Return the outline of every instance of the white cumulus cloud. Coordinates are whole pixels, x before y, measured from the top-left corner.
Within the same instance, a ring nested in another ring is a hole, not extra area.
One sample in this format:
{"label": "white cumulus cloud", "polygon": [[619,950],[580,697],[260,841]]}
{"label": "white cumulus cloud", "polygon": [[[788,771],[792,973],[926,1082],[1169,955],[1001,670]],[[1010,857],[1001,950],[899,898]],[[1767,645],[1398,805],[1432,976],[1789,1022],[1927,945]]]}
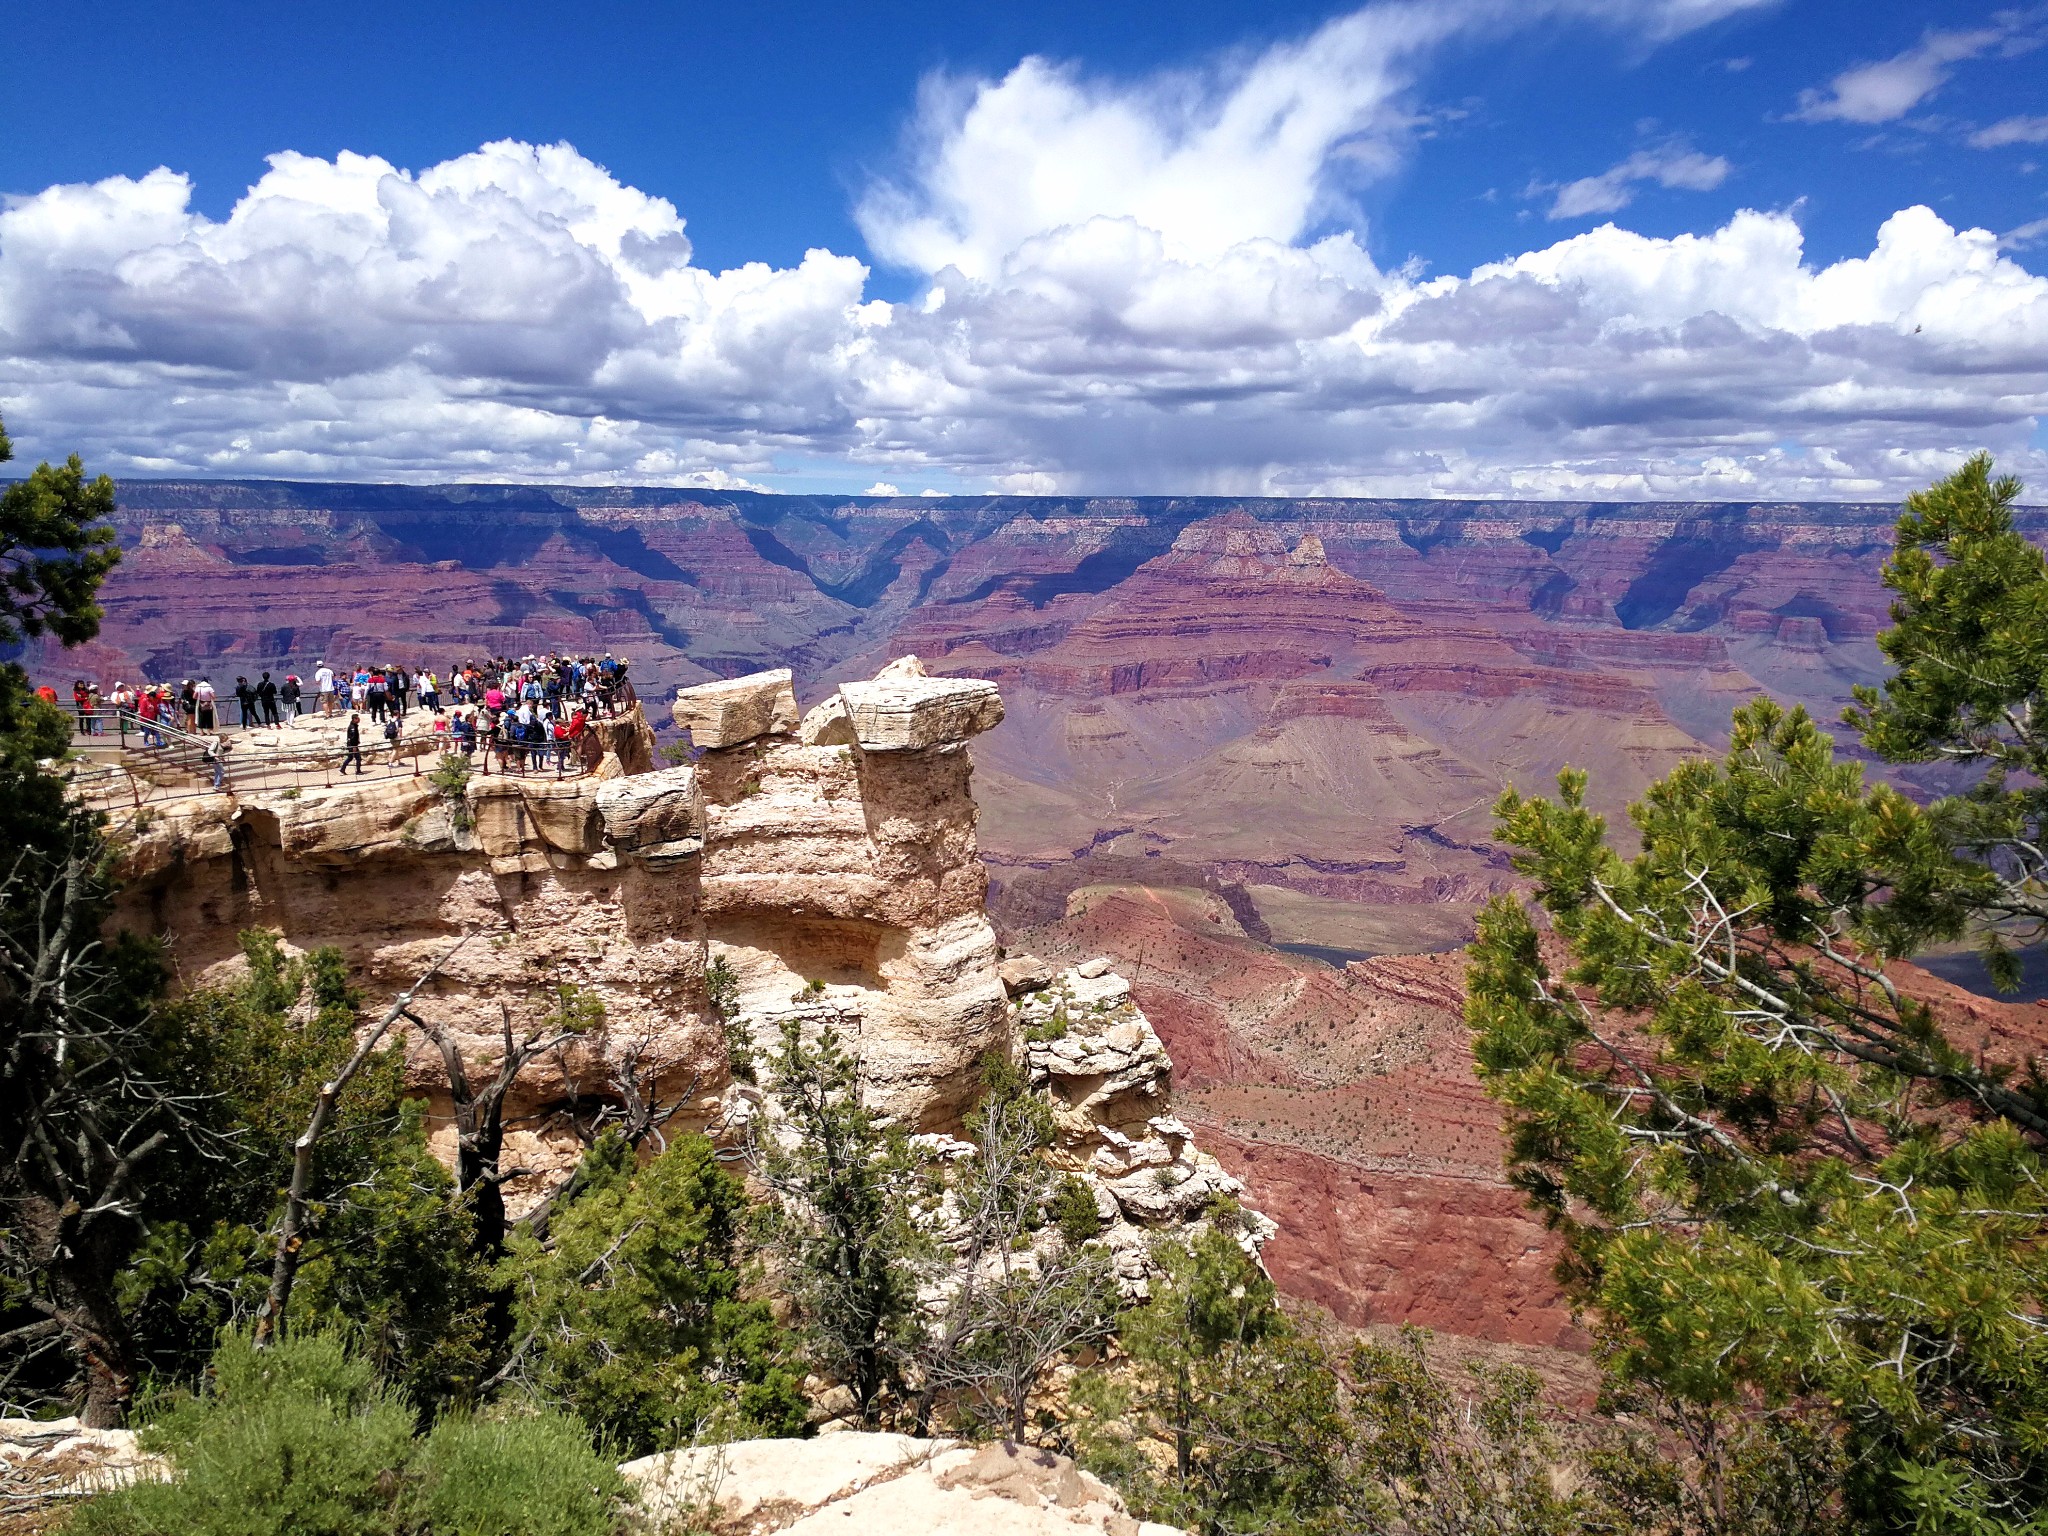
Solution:
{"label": "white cumulus cloud", "polygon": [[[1957,230],[1923,207],[1887,219],[1865,257],[1811,264],[1793,216],[1744,211],[1713,231],[1656,240],[1608,224],[1459,276],[1382,269],[1344,197],[1398,162],[1415,127],[1410,90],[1448,30],[1524,25],[1536,6],[1380,5],[1264,53],[1195,72],[1108,83],[1073,67],[1030,60],[999,80],[937,82],[920,107],[909,165],[858,210],[876,255],[918,275],[907,301],[873,299],[864,262],[820,248],[792,266],[699,267],[681,214],[566,147],[505,142],[414,172],[368,155],[280,156],[223,220],[201,216],[174,171],[47,189],[0,206],[0,405],[26,454],[81,450],[94,465],[125,474],[586,480],[752,487],[774,485],[780,459],[845,464],[847,486],[951,485],[1037,491],[1635,496],[1893,496],[1985,445],[2024,473],[2043,460],[2031,443],[2048,404],[2048,287],[1983,230]],[[1647,151],[1572,187],[1586,213],[1642,184],[1708,188],[1728,175],[1726,163],[1679,146]],[[1566,8],[1651,38],[1728,13],[1731,4],[1582,0]]]}

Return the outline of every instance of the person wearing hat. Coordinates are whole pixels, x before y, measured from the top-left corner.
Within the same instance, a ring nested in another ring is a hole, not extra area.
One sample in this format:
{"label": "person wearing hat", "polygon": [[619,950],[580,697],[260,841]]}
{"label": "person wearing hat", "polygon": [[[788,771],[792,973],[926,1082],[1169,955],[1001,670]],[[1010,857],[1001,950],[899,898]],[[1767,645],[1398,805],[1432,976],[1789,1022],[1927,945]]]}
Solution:
{"label": "person wearing hat", "polygon": [[143,744],[147,746],[161,746],[164,740],[155,728],[165,706],[165,689],[144,687],[137,705],[137,712]]}
{"label": "person wearing hat", "polygon": [[325,661],[321,660],[317,663],[315,675],[315,686],[319,709],[322,716],[333,716],[336,707],[335,674]]}

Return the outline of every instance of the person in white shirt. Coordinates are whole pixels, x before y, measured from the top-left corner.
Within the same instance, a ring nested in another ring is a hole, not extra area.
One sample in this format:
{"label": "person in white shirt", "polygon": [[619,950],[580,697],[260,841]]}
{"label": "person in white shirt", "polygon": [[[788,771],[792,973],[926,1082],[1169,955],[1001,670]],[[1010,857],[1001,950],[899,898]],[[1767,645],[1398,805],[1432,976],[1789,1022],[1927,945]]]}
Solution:
{"label": "person in white shirt", "polygon": [[336,710],[335,673],[323,660],[318,665],[315,675],[315,685],[319,703],[320,713],[324,716],[332,716]]}

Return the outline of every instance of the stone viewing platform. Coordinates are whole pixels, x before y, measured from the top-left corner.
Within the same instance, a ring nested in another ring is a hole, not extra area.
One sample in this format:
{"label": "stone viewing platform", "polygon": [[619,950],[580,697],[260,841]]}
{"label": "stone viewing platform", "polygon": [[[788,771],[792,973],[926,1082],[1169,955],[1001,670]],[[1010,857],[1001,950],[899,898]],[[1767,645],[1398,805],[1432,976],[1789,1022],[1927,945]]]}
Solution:
{"label": "stone viewing platform", "polygon": [[[978,1059],[1012,1032],[998,944],[986,914],[967,741],[1002,718],[994,685],[931,679],[908,657],[868,684],[848,684],[821,707],[837,725],[809,731],[785,669],[683,689],[672,706],[694,739],[693,760],[659,766],[652,732],[636,710],[607,723],[603,757],[581,775],[436,772],[431,747],[404,754],[386,777],[297,784],[250,780],[137,808],[108,797],[125,876],[117,922],[152,933],[175,932],[182,969],[194,984],[226,977],[242,966],[238,934],[255,926],[278,932],[290,950],[338,946],[367,990],[402,990],[466,934],[474,936],[421,997],[479,1062],[493,1058],[508,1015],[515,1031],[545,1026],[566,984],[604,1007],[604,1030],[528,1071],[515,1112],[520,1159],[541,1168],[575,1155],[574,1138],[550,1117],[577,1096],[603,1092],[605,1058],[633,1053],[669,1093],[698,1088],[697,1124],[715,1118],[726,1075],[726,1033],[705,982],[714,961],[736,981],[730,1005],[766,1029],[795,1008],[827,1008],[860,1056],[870,1104],[916,1130],[951,1130],[975,1092]],[[413,1084],[443,1111],[447,1085],[439,1060],[422,1051],[410,1063]],[[334,727],[324,722],[280,733],[324,746]],[[847,706],[864,688],[890,701],[881,715]]]}

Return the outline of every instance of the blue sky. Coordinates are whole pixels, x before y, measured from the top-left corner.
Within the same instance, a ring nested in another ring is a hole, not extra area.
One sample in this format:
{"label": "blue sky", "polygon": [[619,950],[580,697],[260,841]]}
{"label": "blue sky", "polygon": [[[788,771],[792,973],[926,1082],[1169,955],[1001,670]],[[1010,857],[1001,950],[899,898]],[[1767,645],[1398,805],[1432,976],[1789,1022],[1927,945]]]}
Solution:
{"label": "blue sky", "polygon": [[[1989,5],[1730,0],[1462,0],[1366,8],[1178,2],[1084,5],[53,5],[9,7],[10,52],[71,67],[17,70],[0,110],[0,409],[31,453],[75,441],[128,472],[681,480],[777,487],[1649,494],[1880,494],[1974,445],[2037,456],[2048,303],[2026,281],[2047,269],[2047,12]],[[340,186],[260,182],[270,155],[328,164],[349,152],[354,188],[466,166],[430,200],[451,222],[383,227],[367,247],[346,231],[368,205]],[[554,163],[465,160],[499,141],[575,148]],[[1262,110],[1306,144],[1283,154],[1229,119]],[[601,205],[627,199],[553,250],[569,200]],[[1883,272],[1861,270],[1894,215],[1919,206],[1940,222],[1894,226]],[[1938,337],[1942,355],[1901,363],[1880,335]],[[679,253],[650,278],[620,234]],[[290,277],[323,259],[368,286]],[[1938,231],[1997,236],[1990,256]],[[1706,272],[1690,242],[1719,239]]]}

